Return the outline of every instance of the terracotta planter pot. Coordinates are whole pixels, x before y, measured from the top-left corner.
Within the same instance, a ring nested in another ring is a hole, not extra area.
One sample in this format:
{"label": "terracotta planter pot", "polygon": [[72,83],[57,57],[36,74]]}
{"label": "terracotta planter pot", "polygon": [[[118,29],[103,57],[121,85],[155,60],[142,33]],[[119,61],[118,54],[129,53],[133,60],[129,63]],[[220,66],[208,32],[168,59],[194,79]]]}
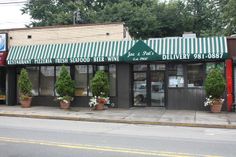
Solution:
{"label": "terracotta planter pot", "polygon": [[20,100],[21,107],[26,108],[27,108],[31,107],[32,97],[29,97],[29,98],[22,100]]}
{"label": "terracotta planter pot", "polygon": [[60,101],[60,108],[63,109],[69,109],[70,105],[70,102],[67,103],[63,101]]}
{"label": "terracotta planter pot", "polygon": [[216,100],[214,101],[213,101],[212,105],[210,105],[211,112],[216,113],[220,113],[221,111],[222,106],[223,102],[220,100]]}
{"label": "terracotta planter pot", "polygon": [[96,108],[94,109],[99,110],[104,110],[104,103],[100,103],[94,107]]}

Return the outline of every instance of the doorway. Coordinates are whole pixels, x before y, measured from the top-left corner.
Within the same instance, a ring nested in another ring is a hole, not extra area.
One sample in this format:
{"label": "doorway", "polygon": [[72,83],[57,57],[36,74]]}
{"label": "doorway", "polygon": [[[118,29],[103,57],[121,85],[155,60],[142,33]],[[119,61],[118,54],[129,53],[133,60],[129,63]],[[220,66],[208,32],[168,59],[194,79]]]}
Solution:
{"label": "doorway", "polygon": [[0,68],[0,104],[6,104],[6,72],[5,68]]}
{"label": "doorway", "polygon": [[138,65],[133,65],[133,79],[132,84],[133,92],[133,106],[154,107],[165,107],[165,65],[163,64],[136,64]]}

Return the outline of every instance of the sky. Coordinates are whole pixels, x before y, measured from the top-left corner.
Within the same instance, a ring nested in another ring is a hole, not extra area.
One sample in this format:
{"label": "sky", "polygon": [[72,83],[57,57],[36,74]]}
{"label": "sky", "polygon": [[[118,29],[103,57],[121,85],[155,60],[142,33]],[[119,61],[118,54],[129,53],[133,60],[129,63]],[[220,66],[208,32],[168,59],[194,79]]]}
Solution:
{"label": "sky", "polygon": [[[30,16],[28,15],[22,15],[21,11],[20,10],[24,5],[24,3],[14,3],[17,2],[23,2],[27,0],[0,0],[0,29],[20,28],[26,27],[25,26],[25,25],[30,23]],[[5,4],[7,3],[12,3],[10,4]]]}

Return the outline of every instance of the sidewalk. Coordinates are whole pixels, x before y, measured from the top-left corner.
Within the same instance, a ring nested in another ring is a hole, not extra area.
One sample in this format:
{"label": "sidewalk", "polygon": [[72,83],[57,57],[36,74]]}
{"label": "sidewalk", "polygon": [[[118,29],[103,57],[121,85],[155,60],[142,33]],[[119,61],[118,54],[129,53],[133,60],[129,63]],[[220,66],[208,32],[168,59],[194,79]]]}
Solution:
{"label": "sidewalk", "polygon": [[218,113],[212,113],[205,111],[200,111],[178,110],[166,110],[162,108],[153,107],[143,108],[136,108],[124,109],[110,108],[106,110],[102,111],[95,111],[88,108],[83,108],[73,107],[69,110],[63,110],[58,107],[35,106],[30,108],[22,108],[18,105],[19,106],[12,106],[0,105],[0,116],[24,117],[33,118],[51,119],[68,120],[82,121],[105,122],[123,123],[134,124],[139,124],[160,125],[183,126],[198,127],[221,128],[225,128],[236,129],[236,113],[234,112],[230,113],[226,112]]}

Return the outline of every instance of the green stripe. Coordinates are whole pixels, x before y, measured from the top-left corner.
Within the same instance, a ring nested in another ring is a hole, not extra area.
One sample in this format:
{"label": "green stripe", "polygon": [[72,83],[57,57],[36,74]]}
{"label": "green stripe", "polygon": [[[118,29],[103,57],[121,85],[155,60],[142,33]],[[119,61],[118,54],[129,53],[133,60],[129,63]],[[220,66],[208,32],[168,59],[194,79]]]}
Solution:
{"label": "green stripe", "polygon": [[169,52],[167,53],[171,54],[172,51],[173,53],[171,45],[172,43],[171,39],[169,39]]}
{"label": "green stripe", "polygon": [[208,47],[209,47],[208,42],[208,38],[205,38],[205,42],[206,46],[205,44],[206,48],[206,53],[208,53],[209,52]]}
{"label": "green stripe", "polygon": [[221,52],[221,48],[220,39],[219,37],[217,38],[218,40],[219,52],[220,53]]}

